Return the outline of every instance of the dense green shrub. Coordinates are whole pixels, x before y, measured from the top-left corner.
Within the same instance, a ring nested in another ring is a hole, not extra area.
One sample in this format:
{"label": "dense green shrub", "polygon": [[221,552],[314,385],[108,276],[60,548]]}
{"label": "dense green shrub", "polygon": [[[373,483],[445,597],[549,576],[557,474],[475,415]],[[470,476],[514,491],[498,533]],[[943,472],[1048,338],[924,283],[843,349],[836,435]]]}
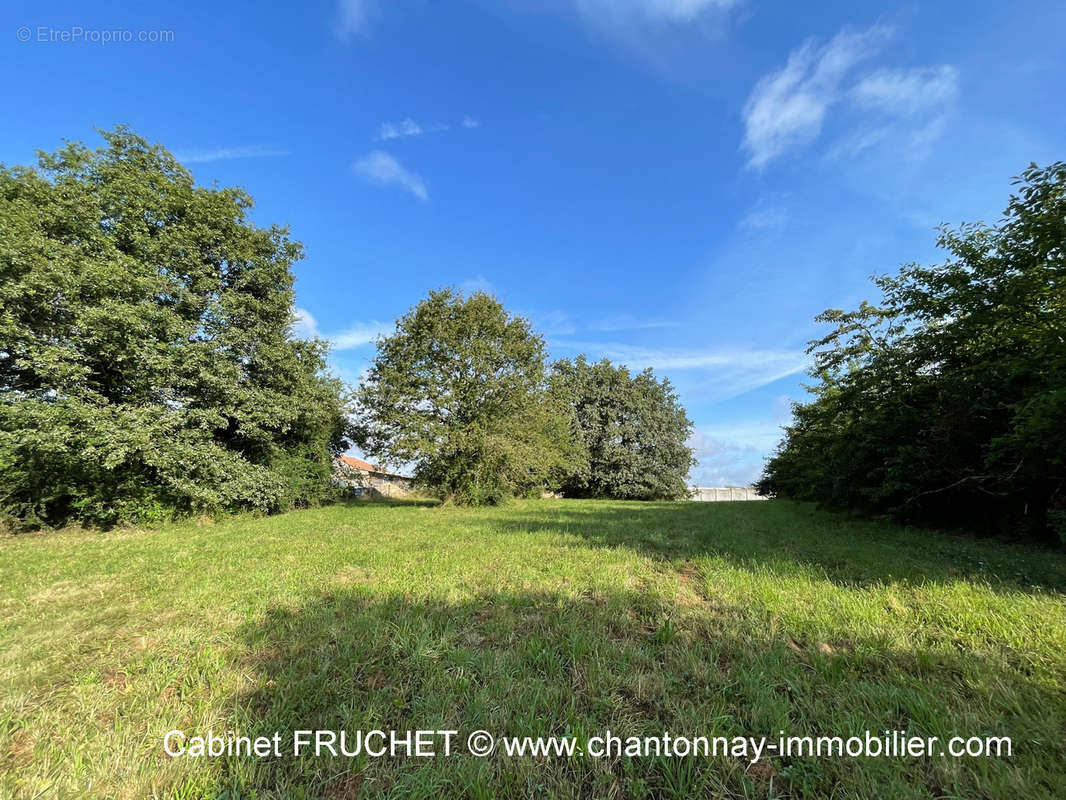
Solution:
{"label": "dense green shrub", "polygon": [[200,188],[168,152],[121,128],[103,134],[107,145],[94,152],[77,143],[40,157],[38,167],[0,167],[0,509],[18,527],[79,521],[100,524],[163,519],[178,513],[239,509],[273,511],[316,502],[330,492],[330,452],[340,447],[344,423],[340,384],[324,375],[324,343],[294,339],[290,332],[293,315],[292,265],[302,251],[282,227],[258,228],[248,220],[252,199],[239,189]]}
{"label": "dense green shrub", "polygon": [[577,360],[560,360],[553,365],[551,377],[552,392],[567,406],[573,409],[574,434],[588,458],[570,463],[560,487],[567,497],[631,499],[680,499],[688,496],[685,479],[695,461],[686,442],[692,431],[692,424],[668,380],[657,380],[650,368],[632,376],[626,367],[605,360],[591,364],[581,355]]}
{"label": "dense green shrub", "polygon": [[761,491],[894,516],[917,522],[976,529],[1055,541],[1063,532],[1066,489],[1066,162],[1040,169],[1033,164],[1018,181],[1020,187],[997,226],[971,225],[941,230],[939,244],[951,258],[939,266],[906,265],[897,276],[874,279],[884,296],[880,307],[864,303],[853,312],[829,310],[818,319],[836,324],[834,332],[812,344],[815,401],[794,407],[794,419],[777,454],[769,461],[760,485]]}

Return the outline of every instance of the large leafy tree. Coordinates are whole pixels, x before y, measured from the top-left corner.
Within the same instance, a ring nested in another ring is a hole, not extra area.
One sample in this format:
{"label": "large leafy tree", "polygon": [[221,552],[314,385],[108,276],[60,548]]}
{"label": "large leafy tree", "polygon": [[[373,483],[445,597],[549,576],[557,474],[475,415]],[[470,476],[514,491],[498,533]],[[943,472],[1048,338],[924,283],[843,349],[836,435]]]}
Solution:
{"label": "large leafy tree", "polygon": [[282,227],[259,228],[248,220],[252,199],[240,189],[201,188],[166,150],[120,128],[103,134],[106,146],[94,151],[74,142],[51,154],[40,153],[38,167],[0,167],[0,502],[4,514],[27,525],[77,520],[103,524],[164,517],[183,512],[246,508],[271,511],[314,502],[329,492],[330,452],[340,447],[344,422],[340,384],[324,375],[324,344],[292,338],[293,264],[302,251]]}
{"label": "large leafy tree", "polygon": [[997,226],[973,225],[942,229],[938,244],[950,254],[947,262],[934,266],[907,265],[896,275],[875,279],[884,296],[878,306],[864,303],[854,311],[829,310],[819,318],[836,328],[810,348],[815,354],[815,401],[794,408],[794,420],[778,453],[769,461],[761,484],[763,491],[943,525],[983,528],[1042,538],[1066,531],[1066,162],[1042,168],[1033,165],[1017,180],[1020,187]]}
{"label": "large leafy tree", "polygon": [[479,291],[466,296],[449,288],[433,291],[398,321],[394,333],[379,340],[378,352],[358,393],[355,438],[365,452],[393,464],[412,464],[417,481],[436,490],[443,497],[461,504],[486,504],[548,488],[572,459],[581,457],[571,441],[567,412],[547,393],[544,343],[524,318],[508,313],[494,297]]}
{"label": "large leafy tree", "polygon": [[590,364],[583,355],[574,360],[559,360],[553,365],[551,380],[553,393],[572,409],[576,437],[587,453],[587,460],[576,462],[567,473],[561,488],[566,496],[629,499],[678,499],[688,496],[685,479],[695,460],[686,442],[692,431],[692,424],[668,380],[657,380],[650,368],[632,376],[625,366],[615,365],[606,359]]}

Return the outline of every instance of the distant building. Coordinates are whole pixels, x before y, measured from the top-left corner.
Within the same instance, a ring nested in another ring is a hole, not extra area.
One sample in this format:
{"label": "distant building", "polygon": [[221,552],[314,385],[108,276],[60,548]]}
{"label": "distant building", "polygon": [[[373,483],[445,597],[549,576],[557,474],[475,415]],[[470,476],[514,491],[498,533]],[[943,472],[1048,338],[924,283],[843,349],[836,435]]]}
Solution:
{"label": "distant building", "polygon": [[348,456],[340,456],[334,459],[334,480],[340,485],[349,490],[352,496],[361,498],[380,497],[401,497],[411,492],[414,487],[413,478],[395,473],[360,459]]}

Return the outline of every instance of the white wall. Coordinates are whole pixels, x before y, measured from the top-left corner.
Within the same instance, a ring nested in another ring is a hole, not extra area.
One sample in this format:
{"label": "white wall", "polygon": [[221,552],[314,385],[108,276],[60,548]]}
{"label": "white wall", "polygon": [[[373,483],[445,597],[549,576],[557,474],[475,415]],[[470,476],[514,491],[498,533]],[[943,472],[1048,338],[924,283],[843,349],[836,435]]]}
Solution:
{"label": "white wall", "polygon": [[763,500],[768,499],[757,494],[754,487],[690,487],[691,499],[695,501],[706,502],[735,501]]}

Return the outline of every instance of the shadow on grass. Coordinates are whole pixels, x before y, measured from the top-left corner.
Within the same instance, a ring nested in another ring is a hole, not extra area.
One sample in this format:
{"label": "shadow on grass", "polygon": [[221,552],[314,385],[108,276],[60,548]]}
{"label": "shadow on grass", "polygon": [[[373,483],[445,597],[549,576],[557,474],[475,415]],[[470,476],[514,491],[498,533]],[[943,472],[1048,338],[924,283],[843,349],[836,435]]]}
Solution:
{"label": "shadow on grass", "polygon": [[1066,554],[1027,546],[997,542],[855,518],[845,514],[817,509],[813,505],[786,501],[698,503],[625,503],[606,501],[577,503],[565,501],[546,502],[541,509],[532,504],[518,513],[502,516],[492,523],[501,532],[519,535],[531,532],[562,532],[599,547],[624,547],[662,559],[687,560],[703,556],[720,557],[744,568],[767,566],[785,573],[808,570],[842,586],[864,586],[896,582],[909,585],[965,579],[1019,591],[1066,591]]}
{"label": "shadow on grass", "polygon": [[[857,635],[852,647],[828,654],[811,642],[800,646],[735,609],[679,605],[671,598],[640,590],[565,594],[517,591],[450,600],[407,596],[377,597],[371,585],[273,609],[242,632],[246,671],[256,689],[233,700],[229,727],[246,735],[280,735],[290,743],[293,730],[457,730],[456,755],[446,758],[290,756],[279,759],[227,758],[217,762],[213,796],[273,798],[302,797],[793,797],[1066,796],[1063,697],[1001,661],[955,650],[886,652]],[[465,737],[477,729],[508,736],[574,735],[581,741],[609,730],[621,736],[694,736],[859,735],[866,730],[905,729],[916,735],[1007,734],[1020,743],[1013,759],[920,759],[774,758],[755,764],[736,758],[507,758],[498,754],[480,759],[465,753]]]}

